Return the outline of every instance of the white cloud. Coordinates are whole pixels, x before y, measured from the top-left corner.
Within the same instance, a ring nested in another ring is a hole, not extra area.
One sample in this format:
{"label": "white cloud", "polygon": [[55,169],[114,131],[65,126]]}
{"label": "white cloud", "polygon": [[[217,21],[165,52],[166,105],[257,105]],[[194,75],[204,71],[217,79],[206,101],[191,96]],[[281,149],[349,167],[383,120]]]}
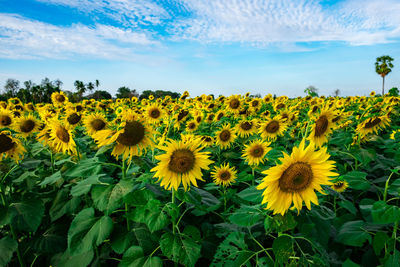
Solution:
{"label": "white cloud", "polygon": [[249,43],[259,45],[266,45],[278,43],[289,43],[331,41],[341,41],[356,45],[372,44],[389,42],[391,38],[400,37],[400,25],[399,21],[400,3],[393,0],[383,0],[379,1],[367,0],[351,0],[338,5],[326,8],[317,1],[311,1],[299,0],[295,1],[287,0],[216,0],[212,1],[192,0],[184,0],[180,2],[193,12],[193,16],[180,21],[176,21],[172,31],[176,39],[186,39],[204,42],[234,42]]}
{"label": "white cloud", "polygon": [[119,59],[133,59],[137,56],[135,53],[139,46],[142,53],[144,47],[150,46],[158,43],[152,40],[150,36],[144,32],[135,32],[130,29],[125,29],[99,24],[91,27],[80,24],[75,24],[68,27],[57,26],[33,20],[30,20],[17,15],[0,13],[0,58],[28,59],[33,58],[68,58],[75,55],[81,55],[98,58]]}
{"label": "white cloud", "polygon": [[75,8],[83,12],[95,14],[98,13],[105,15],[121,23],[126,26],[133,26],[155,24],[160,24],[161,20],[169,17],[168,13],[159,5],[149,0],[36,0],[36,1],[50,4],[61,5]]}

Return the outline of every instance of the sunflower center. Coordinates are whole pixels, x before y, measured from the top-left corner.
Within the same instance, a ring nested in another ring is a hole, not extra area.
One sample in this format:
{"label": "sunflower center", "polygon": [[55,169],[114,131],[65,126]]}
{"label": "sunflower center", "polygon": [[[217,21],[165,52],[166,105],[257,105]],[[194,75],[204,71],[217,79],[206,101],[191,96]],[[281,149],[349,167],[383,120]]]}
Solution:
{"label": "sunflower center", "polygon": [[336,189],[340,189],[344,184],[343,182],[339,181],[340,182],[336,182],[334,185],[334,186]]}
{"label": "sunflower center", "polygon": [[341,118],[340,114],[339,116],[338,116],[333,119],[332,118],[332,122],[334,122],[334,123],[340,120]]}
{"label": "sunflower center", "polygon": [[278,131],[279,129],[279,122],[275,121],[271,121],[266,127],[265,130],[270,133],[274,133]]}
{"label": "sunflower center", "polygon": [[61,127],[56,130],[56,135],[62,142],[67,143],[69,142],[70,138],[70,136],[68,132],[65,128],[64,128]]}
{"label": "sunflower center", "polygon": [[214,114],[209,114],[208,116],[208,120],[211,121],[214,119]]}
{"label": "sunflower center", "polygon": [[124,132],[120,134],[119,135],[117,139],[118,142],[126,146],[133,146],[139,144],[142,139],[144,138],[145,134],[145,127],[140,122],[134,121],[130,121],[132,122],[127,122],[124,129]]}
{"label": "sunflower center", "polygon": [[258,145],[256,145],[250,152],[251,156],[255,157],[257,158],[262,156],[264,152],[264,150],[262,146]]}
{"label": "sunflower center", "polygon": [[0,134],[0,153],[6,152],[12,149],[15,145],[15,144],[12,139],[5,134]]}
{"label": "sunflower center", "polygon": [[200,123],[201,121],[201,117],[199,115],[196,119],[197,123]]}
{"label": "sunflower center", "polygon": [[381,119],[380,118],[376,118],[366,123],[364,128],[369,129],[367,128],[371,128],[377,125],[381,122]]}
{"label": "sunflower center", "polygon": [[80,119],[81,121],[81,116],[76,113],[72,113],[69,117],[68,115],[67,121],[72,125],[76,125],[75,124],[79,123]]}
{"label": "sunflower center", "polygon": [[243,130],[247,130],[246,131],[251,129],[252,127],[252,123],[246,121],[246,122],[240,124],[240,126]]}
{"label": "sunflower center", "polygon": [[151,109],[150,116],[155,119],[159,118],[160,114],[160,111],[157,109],[153,109],[152,111]]}
{"label": "sunflower center", "polygon": [[219,113],[217,117],[218,122],[224,115],[223,113]]}
{"label": "sunflower center", "polygon": [[1,115],[0,117],[0,121],[1,125],[6,126],[10,125],[12,121],[10,117],[5,115]]}
{"label": "sunflower center", "polygon": [[329,122],[326,116],[325,115],[321,115],[316,122],[315,131],[315,136],[318,137],[324,134],[326,131],[328,127]]}
{"label": "sunflower center", "polygon": [[189,123],[188,128],[190,129],[194,129],[196,125],[194,122],[190,122],[192,123]]}
{"label": "sunflower center", "polygon": [[219,136],[222,142],[223,141],[229,141],[231,136],[231,134],[229,130],[223,130],[219,135]]}
{"label": "sunflower center", "polygon": [[76,111],[79,112],[83,110],[83,107],[81,105],[77,105],[76,107]]}
{"label": "sunflower center", "polygon": [[212,140],[212,138],[207,136],[208,137],[204,137],[203,140],[207,142],[211,142]]}
{"label": "sunflower center", "polygon": [[65,101],[65,97],[62,95],[60,94],[56,96],[56,100],[59,102],[64,102]]}
{"label": "sunflower center", "polygon": [[178,120],[179,121],[180,121],[185,117],[187,116],[189,112],[185,110],[182,110],[179,114],[177,118]]}
{"label": "sunflower center", "polygon": [[235,99],[231,100],[229,104],[232,109],[237,109],[240,105],[240,101],[238,99]]}
{"label": "sunflower center", "polygon": [[252,107],[257,107],[259,104],[260,103],[256,100],[255,100],[251,103],[252,105]]}
{"label": "sunflower center", "polygon": [[100,119],[96,119],[92,121],[91,120],[91,125],[93,128],[94,129],[97,131],[102,130],[105,126],[106,125],[104,121]]}
{"label": "sunflower center", "polygon": [[22,111],[23,109],[24,108],[20,105],[16,105],[15,108],[17,110],[18,110]]}
{"label": "sunflower center", "polygon": [[302,162],[297,162],[290,165],[283,173],[279,180],[279,185],[280,189],[284,192],[290,193],[295,192],[300,192],[304,190],[309,186],[312,181],[313,177],[313,173],[310,165],[306,163]]}
{"label": "sunflower center", "polygon": [[277,105],[276,108],[277,109],[281,109],[285,107],[285,104],[281,103]]}
{"label": "sunflower center", "polygon": [[229,171],[222,171],[219,176],[220,179],[224,181],[226,181],[230,179],[231,177],[231,175]]}
{"label": "sunflower center", "polygon": [[172,153],[168,167],[170,171],[181,174],[186,173],[193,169],[193,168],[195,164],[195,158],[193,152],[188,149],[178,149]]}
{"label": "sunflower center", "polygon": [[35,126],[35,122],[32,120],[27,120],[23,122],[20,128],[22,132],[27,133],[31,132],[34,128]]}

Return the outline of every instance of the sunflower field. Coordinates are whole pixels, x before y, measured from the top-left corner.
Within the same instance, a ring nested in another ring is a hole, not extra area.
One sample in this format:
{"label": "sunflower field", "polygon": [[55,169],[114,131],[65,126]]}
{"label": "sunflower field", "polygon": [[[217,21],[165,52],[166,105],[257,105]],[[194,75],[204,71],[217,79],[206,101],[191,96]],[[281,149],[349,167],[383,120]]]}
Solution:
{"label": "sunflower field", "polygon": [[377,96],[373,92],[367,97],[313,97],[295,98],[266,96],[261,98],[239,95],[214,97],[206,94],[192,99],[186,91],[179,99],[150,97],[146,99],[86,100],[72,104],[62,91],[52,94],[52,103],[32,104],[13,98],[0,104],[0,266],[122,266],[347,266],[400,266],[400,243],[398,231],[400,216],[400,97],[393,95]]}

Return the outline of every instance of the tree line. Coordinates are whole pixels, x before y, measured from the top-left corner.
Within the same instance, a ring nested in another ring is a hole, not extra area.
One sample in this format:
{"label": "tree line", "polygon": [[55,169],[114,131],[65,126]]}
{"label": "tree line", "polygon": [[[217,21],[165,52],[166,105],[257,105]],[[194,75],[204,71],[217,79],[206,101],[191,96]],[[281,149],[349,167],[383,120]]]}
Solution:
{"label": "tree line", "polygon": [[[21,84],[19,80],[8,78],[0,95],[0,101],[5,101],[10,98],[17,97],[26,103],[30,102],[35,103],[51,103],[51,93],[61,91],[65,92],[71,102],[79,102],[85,99],[93,99],[97,100],[106,99],[113,99],[112,95],[108,92],[104,90],[99,90],[100,83],[98,79],[93,82],[84,83],[83,81],[76,80],[74,83],[75,92],[67,90],[62,90],[63,82],[57,79],[52,81],[48,78],[43,79],[40,84],[36,84],[30,80],[26,81]],[[140,93],[135,89],[124,86],[117,88],[116,98],[129,98],[136,97],[139,99],[148,98],[151,94],[156,98],[168,96],[172,98],[180,98],[180,93],[162,90],[145,90]]]}

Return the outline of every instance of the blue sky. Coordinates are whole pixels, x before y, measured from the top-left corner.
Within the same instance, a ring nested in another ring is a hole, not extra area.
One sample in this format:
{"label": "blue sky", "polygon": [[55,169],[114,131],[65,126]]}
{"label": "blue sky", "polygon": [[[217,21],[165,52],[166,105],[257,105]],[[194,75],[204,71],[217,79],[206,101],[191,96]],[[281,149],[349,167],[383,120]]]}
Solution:
{"label": "blue sky", "polygon": [[320,89],[320,94],[329,95],[336,89],[340,89],[343,95],[366,95],[372,90],[380,91],[382,79],[374,72],[375,57],[388,54],[395,59],[393,72],[387,76],[386,89],[400,86],[400,44],[400,0],[345,0],[339,1],[269,0],[77,0],[0,0],[0,89],[7,79],[32,80],[38,84],[44,77],[63,80],[63,89],[74,91],[73,82],[78,79],[87,82],[99,79],[100,89],[115,93],[118,87],[126,86],[139,91],[150,89],[162,89],[182,92],[187,89],[193,96],[203,94],[242,94],[246,92],[295,96],[304,95],[303,89],[312,84]]}

